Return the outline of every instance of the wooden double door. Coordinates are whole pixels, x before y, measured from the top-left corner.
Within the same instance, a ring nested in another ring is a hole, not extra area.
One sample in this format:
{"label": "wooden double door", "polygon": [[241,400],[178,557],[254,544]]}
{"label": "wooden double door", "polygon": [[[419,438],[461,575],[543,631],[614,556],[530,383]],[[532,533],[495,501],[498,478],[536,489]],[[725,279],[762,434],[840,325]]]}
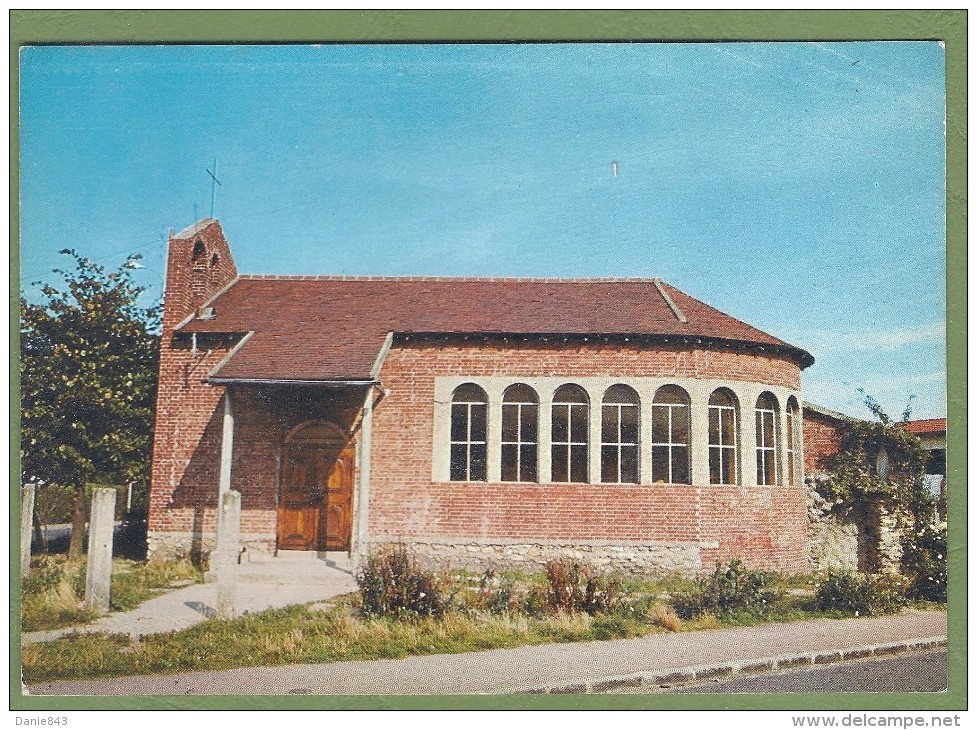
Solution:
{"label": "wooden double door", "polygon": [[277,538],[279,550],[348,550],[350,545],[352,518],[353,466],[355,447],[349,443],[318,443],[306,441],[286,444],[279,501]]}

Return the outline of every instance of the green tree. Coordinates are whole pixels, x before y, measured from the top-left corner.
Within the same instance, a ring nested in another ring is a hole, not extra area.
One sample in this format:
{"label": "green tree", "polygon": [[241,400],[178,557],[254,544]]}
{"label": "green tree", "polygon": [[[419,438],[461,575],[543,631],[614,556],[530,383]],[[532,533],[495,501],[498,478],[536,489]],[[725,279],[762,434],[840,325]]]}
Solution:
{"label": "green tree", "polygon": [[63,286],[44,285],[42,304],[20,299],[21,470],[24,480],[72,487],[75,491],[69,557],[81,556],[85,519],[85,487],[90,483],[123,485],[133,481],[147,484],[149,476],[159,348],[157,307],[142,308],[137,300],[144,289],[131,281],[138,256],[132,256],[117,270],[109,272],[70,248],[60,252],[74,259],[73,269],[54,269],[63,279]]}
{"label": "green tree", "polygon": [[[897,527],[904,536],[931,520],[935,506],[934,498],[926,491],[923,479],[928,453],[918,438],[888,416],[871,396],[860,390],[866,406],[878,420],[872,421],[853,419],[846,421],[841,428],[839,450],[827,463],[827,478],[816,482],[816,488],[833,512],[850,516],[865,532],[870,544],[866,568],[876,571],[878,561],[875,529],[881,513],[894,515]],[[901,421],[908,421],[912,412],[908,404]]]}

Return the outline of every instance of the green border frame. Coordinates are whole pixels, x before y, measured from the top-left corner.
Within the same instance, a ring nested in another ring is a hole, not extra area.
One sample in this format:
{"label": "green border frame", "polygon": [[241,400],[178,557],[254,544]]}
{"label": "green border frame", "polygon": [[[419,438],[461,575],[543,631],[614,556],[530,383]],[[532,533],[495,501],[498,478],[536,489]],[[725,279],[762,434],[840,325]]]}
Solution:
{"label": "green border frame", "polygon": [[[900,10],[648,11],[379,10],[306,11],[10,10],[10,189],[11,353],[18,356],[17,299],[19,291],[18,138],[19,47],[28,44],[389,42],[612,41],[939,40],[945,43],[947,79],[947,346],[948,403],[949,548],[949,692],[942,694],[886,693],[882,694],[527,696],[144,697],[24,697],[20,684],[20,645],[15,639],[10,646],[10,710],[230,710],[251,709],[338,710],[342,709],[463,710],[730,709],[812,711],[964,710],[967,706],[966,344],[967,82],[967,10]],[[19,592],[13,589],[19,578],[19,490],[10,490],[11,627],[19,625]],[[19,433],[17,411],[11,407],[11,485],[19,484]],[[19,368],[11,367],[12,391],[19,393]]]}

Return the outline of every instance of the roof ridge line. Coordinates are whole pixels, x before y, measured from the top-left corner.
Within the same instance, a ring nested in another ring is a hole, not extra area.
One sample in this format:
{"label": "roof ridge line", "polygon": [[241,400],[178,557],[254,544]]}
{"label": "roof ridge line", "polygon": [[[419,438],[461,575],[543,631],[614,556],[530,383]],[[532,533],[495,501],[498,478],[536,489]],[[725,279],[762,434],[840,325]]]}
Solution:
{"label": "roof ridge line", "polygon": [[656,278],[652,280],[652,282],[660,295],[669,307],[677,320],[682,324],[686,324],[688,321],[686,317],[675,301],[673,300],[663,288],[661,280]]}
{"label": "roof ridge line", "polygon": [[651,284],[663,282],[659,277],[595,277],[591,278],[529,277],[472,276],[428,275],[287,275],[241,274],[238,278],[242,280],[266,280],[271,281],[280,280],[303,281],[381,281],[404,282],[493,282],[508,283],[515,282],[538,283],[593,283],[597,282],[616,283],[640,283]]}

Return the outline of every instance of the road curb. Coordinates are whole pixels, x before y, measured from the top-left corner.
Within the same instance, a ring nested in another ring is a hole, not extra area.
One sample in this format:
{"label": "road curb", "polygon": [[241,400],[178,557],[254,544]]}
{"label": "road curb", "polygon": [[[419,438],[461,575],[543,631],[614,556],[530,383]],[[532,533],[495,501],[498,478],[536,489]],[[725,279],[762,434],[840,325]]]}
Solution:
{"label": "road curb", "polygon": [[806,668],[876,656],[890,656],[947,647],[947,636],[931,637],[855,647],[747,659],[714,664],[670,668],[656,671],[627,674],[566,683],[550,684],[513,690],[512,694],[590,694],[607,692],[615,689],[645,687],[650,688],[661,688],[700,680],[726,678],[739,674],[750,674],[790,669]]}

